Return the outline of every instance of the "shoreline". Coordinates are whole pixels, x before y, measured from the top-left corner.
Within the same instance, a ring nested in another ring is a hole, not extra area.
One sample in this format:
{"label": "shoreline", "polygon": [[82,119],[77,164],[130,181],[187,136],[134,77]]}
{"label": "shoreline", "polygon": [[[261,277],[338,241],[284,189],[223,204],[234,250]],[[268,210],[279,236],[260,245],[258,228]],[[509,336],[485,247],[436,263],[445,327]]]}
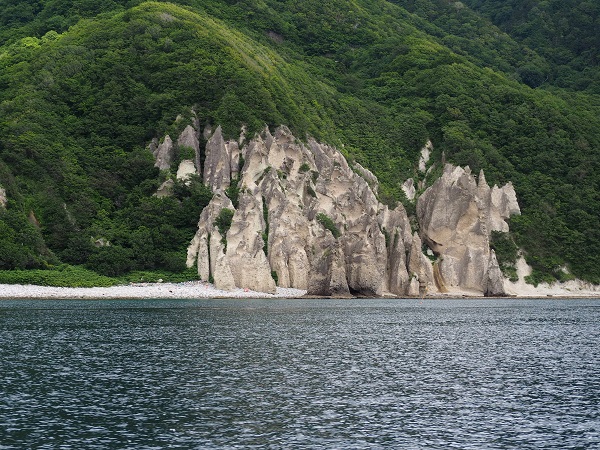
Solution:
{"label": "shoreline", "polygon": [[[277,287],[277,292],[273,294],[238,288],[230,291],[218,290],[211,283],[199,281],[190,281],[179,283],[132,283],[128,285],[105,287],[54,287],[35,285],[7,284],[0,284],[0,300],[19,299],[39,300],[52,299],[86,299],[93,300],[108,299],[236,299],[251,298],[255,299],[336,298],[332,297],[308,296],[305,290]],[[578,292],[566,291],[562,289],[537,289],[532,287],[519,294],[510,293],[506,296],[496,297],[485,297],[475,292],[455,290],[451,292],[426,295],[422,298],[431,300],[442,299],[549,299],[600,299],[600,292],[595,290],[582,290]],[[420,299],[420,297],[401,297],[382,294],[381,298],[395,298],[400,299],[409,298]],[[344,297],[348,298],[362,298],[360,297]]]}
{"label": "shoreline", "polygon": [[290,288],[278,288],[275,294],[253,291],[239,288],[229,291],[216,289],[213,285],[207,282],[195,281],[178,283],[132,283],[128,285],[122,285],[107,287],[56,287],[33,285],[7,284],[0,284],[0,300],[13,299],[128,299],[187,299],[212,298],[216,299],[243,298],[293,298],[302,297],[307,291]]}

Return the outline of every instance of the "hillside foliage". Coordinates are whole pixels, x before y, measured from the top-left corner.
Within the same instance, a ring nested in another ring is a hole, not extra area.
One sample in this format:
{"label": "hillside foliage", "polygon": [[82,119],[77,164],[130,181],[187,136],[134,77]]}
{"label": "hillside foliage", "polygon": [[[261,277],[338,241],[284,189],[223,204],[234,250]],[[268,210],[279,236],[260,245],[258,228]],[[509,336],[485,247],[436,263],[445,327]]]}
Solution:
{"label": "hillside foliage", "polygon": [[420,148],[431,138],[438,171],[442,160],[485,170],[489,183],[513,182],[524,214],[511,220],[511,239],[523,250],[537,281],[561,278],[565,267],[575,276],[598,283],[600,244],[600,95],[598,71],[598,7],[594,2],[447,0],[260,1],[188,0],[168,2],[73,0],[0,0],[0,185],[6,189],[9,204],[0,211],[0,269],[44,269],[68,262],[114,277],[138,270],[183,271],[186,245],[193,236],[200,211],[212,196],[199,180],[176,186],[174,197],[160,198],[151,195],[177,168],[160,174],[147,147],[153,137],[176,136],[194,115],[202,126],[220,124],[227,136],[234,137],[244,123],[251,134],[266,126],[288,125],[297,136],[310,135],[334,145],[379,176],[381,200],[392,205],[403,199],[401,185],[406,178],[419,176],[416,169]]}

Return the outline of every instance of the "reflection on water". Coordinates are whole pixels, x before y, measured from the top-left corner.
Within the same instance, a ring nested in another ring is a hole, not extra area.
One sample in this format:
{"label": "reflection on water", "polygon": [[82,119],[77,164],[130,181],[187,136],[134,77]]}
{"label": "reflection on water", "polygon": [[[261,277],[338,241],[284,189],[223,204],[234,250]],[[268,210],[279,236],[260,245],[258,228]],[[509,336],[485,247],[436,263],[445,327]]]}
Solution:
{"label": "reflection on water", "polygon": [[440,448],[481,449],[600,448],[600,301],[586,300],[276,300],[104,301],[0,301],[0,449],[191,448]]}

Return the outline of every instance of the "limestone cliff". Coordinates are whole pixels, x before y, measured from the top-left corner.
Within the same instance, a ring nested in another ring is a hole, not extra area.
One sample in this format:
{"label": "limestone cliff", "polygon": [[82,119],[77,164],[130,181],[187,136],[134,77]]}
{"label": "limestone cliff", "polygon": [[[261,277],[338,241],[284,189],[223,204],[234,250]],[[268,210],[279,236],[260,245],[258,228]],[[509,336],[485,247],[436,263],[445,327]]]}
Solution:
{"label": "limestone cliff", "polygon": [[443,175],[419,197],[417,205],[417,214],[423,240],[439,259],[439,273],[443,284],[448,287],[465,289],[492,295],[504,295],[496,257],[490,251],[489,240],[492,231],[509,231],[506,221],[511,215],[520,213],[514,189],[510,183],[500,188],[496,186],[489,188],[482,171],[477,182],[468,167],[464,169],[447,164],[444,169]]}
{"label": "limestone cliff", "polygon": [[155,166],[161,170],[167,170],[169,169],[173,159],[175,149],[174,144],[172,140],[168,134],[164,139],[162,143],[158,144],[155,140],[150,144],[150,148],[155,158]]}
{"label": "limestone cliff", "polygon": [[[266,129],[240,149],[237,141],[224,141],[220,127],[208,139],[203,181],[217,194],[201,215],[198,232],[188,251],[188,266],[197,262],[200,278],[207,279],[212,276],[216,283],[269,292],[275,289],[274,277],[280,287],[292,287],[307,290],[309,294],[346,296],[353,294],[376,296],[387,294],[403,295],[408,291],[409,277],[406,265],[406,252],[413,240],[408,219],[402,205],[392,211],[377,201],[376,193],[378,186],[376,177],[363,167],[350,167],[344,157],[335,149],[311,139],[305,144],[298,141],[287,128],[282,126],[273,133]],[[208,239],[218,232],[214,223],[222,208],[235,209],[231,226],[222,240]],[[239,179],[239,204],[235,208],[224,194],[232,179]],[[215,257],[222,261],[221,267],[226,266],[225,275],[218,274]],[[245,164],[239,169],[240,156]],[[213,241],[220,251],[213,251]]]}
{"label": "limestone cliff", "polygon": [[[200,144],[197,131],[190,125],[187,125],[180,135],[177,141],[177,145],[179,149],[188,148],[192,149],[194,153],[194,161],[189,161],[187,160],[181,161],[186,163],[186,173],[195,173],[201,173],[200,156]],[[194,167],[193,172],[190,170],[190,162]],[[181,164],[176,177],[181,178],[178,173],[181,169]]]}
{"label": "limestone cliff", "polygon": [[[239,148],[243,140],[225,141],[220,126],[213,132],[205,130],[207,141],[202,181],[214,191],[214,198],[201,214],[196,235],[188,248],[188,267],[197,264],[199,277],[204,280],[213,279],[216,286],[223,289],[236,287],[274,293],[276,285],[306,290],[308,294],[339,296],[423,295],[457,287],[491,295],[501,295],[503,279],[495,257],[489,248],[489,233],[493,230],[507,230],[505,219],[519,210],[512,186],[490,188],[481,173],[478,185],[468,170],[447,166],[442,178],[421,195],[417,207],[422,234],[413,233],[403,205],[391,210],[377,200],[378,181],[376,177],[361,165],[351,167],[341,153],[334,148],[311,139],[304,143],[298,141],[286,127],[281,126],[272,133],[267,129]],[[239,190],[237,205],[233,204],[224,192],[235,179]],[[225,230],[217,223],[224,210],[230,210],[231,225]],[[426,245],[438,256],[435,264],[422,252]]]}

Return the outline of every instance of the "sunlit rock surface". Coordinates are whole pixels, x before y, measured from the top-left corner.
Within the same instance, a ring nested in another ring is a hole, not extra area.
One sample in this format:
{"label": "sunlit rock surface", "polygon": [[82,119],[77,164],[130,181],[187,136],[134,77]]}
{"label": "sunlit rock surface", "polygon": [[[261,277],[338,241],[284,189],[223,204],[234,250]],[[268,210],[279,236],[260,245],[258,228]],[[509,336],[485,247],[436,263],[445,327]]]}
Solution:
{"label": "sunlit rock surface", "polygon": [[[443,175],[419,197],[417,205],[417,214],[423,240],[439,258],[439,272],[443,284],[448,287],[458,287],[479,292],[485,292],[489,283],[489,270],[498,265],[495,257],[490,256],[490,236],[492,231],[509,231],[506,221],[511,215],[520,213],[514,189],[510,183],[500,188],[496,186],[489,188],[482,171],[476,181],[469,168],[456,167],[448,164],[444,169]],[[494,295],[501,295],[500,288],[494,287]]]}
{"label": "sunlit rock surface", "polygon": [[[213,279],[218,287],[225,289],[241,288],[274,293],[276,286],[306,290],[309,295],[338,296],[414,296],[444,292],[457,287],[476,291],[483,295],[503,295],[502,276],[495,257],[489,250],[489,237],[492,230],[507,231],[506,219],[519,211],[512,185],[489,188],[482,173],[478,184],[468,169],[446,166],[443,176],[421,195],[417,204],[420,233],[413,232],[405,210],[401,205],[392,210],[377,200],[378,180],[372,173],[357,163],[351,168],[341,153],[334,148],[311,139],[301,143],[284,125],[271,132],[268,128],[252,139],[225,140],[220,127],[205,130],[206,144],[203,181],[216,195],[201,214],[196,235],[188,248],[187,266],[197,265],[200,279]],[[223,237],[215,222],[224,207],[233,211],[231,226]],[[228,197],[233,182],[237,183],[238,194],[235,206]]]}
{"label": "sunlit rock surface", "polygon": [[155,159],[155,166],[161,170],[168,170],[173,160],[175,149],[174,143],[173,142],[169,135],[164,138],[163,142],[158,145],[154,141],[150,146],[150,148],[153,152]]}
{"label": "sunlit rock surface", "polygon": [[8,202],[8,199],[6,194],[6,190],[1,186],[0,187],[0,206],[5,208]]}
{"label": "sunlit rock surface", "polygon": [[[190,125],[187,125],[180,135],[177,141],[177,145],[180,151],[185,148],[189,148],[193,150],[194,156],[193,164],[194,164],[194,173],[201,174],[200,155],[200,144],[197,131]],[[178,179],[179,177],[179,170],[178,172]]]}

